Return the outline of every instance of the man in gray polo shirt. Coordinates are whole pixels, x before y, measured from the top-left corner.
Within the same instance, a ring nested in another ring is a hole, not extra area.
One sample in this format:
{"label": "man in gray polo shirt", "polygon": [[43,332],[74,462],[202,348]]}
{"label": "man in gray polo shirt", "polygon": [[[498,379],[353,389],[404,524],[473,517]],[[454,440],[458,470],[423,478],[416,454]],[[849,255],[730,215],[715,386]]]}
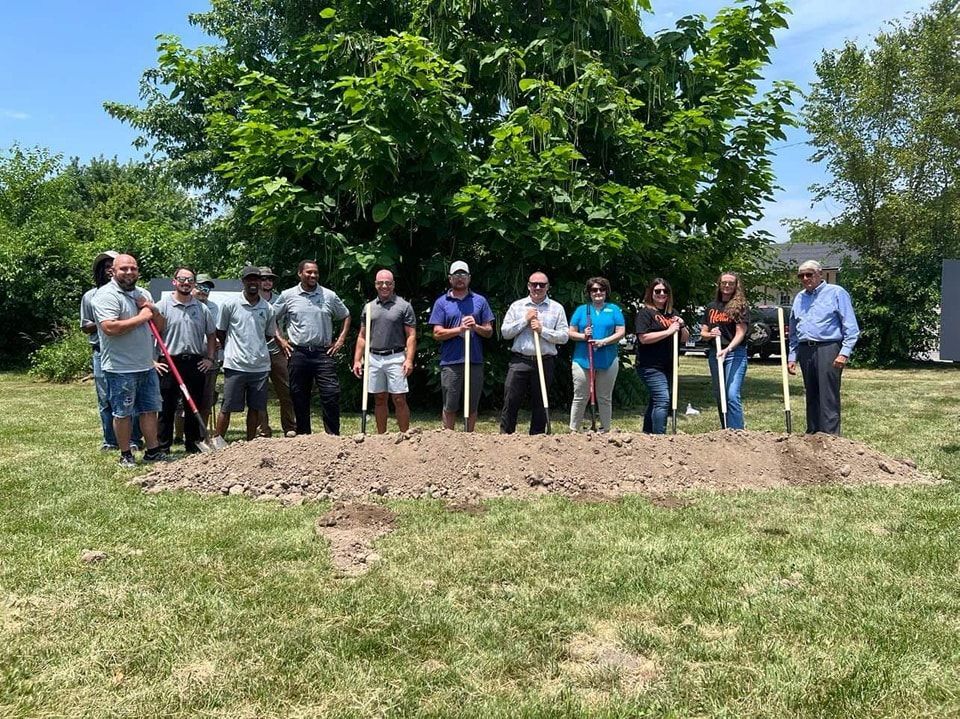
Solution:
{"label": "man in gray polo shirt", "polygon": [[[166,321],[163,337],[168,350],[190,394],[196,401],[202,398],[207,374],[214,369],[216,357],[216,327],[210,310],[192,296],[196,277],[193,269],[182,265],[175,270],[172,282],[175,291],[161,299],[157,306]],[[158,426],[158,439],[165,452],[169,452],[173,441],[175,418],[181,392],[176,379],[166,366],[165,358],[160,358],[158,368],[161,373],[160,386],[162,405]],[[193,412],[184,412],[185,449],[187,453],[198,453],[197,443],[203,435]]]}
{"label": "man in gray polo shirt", "polygon": [[375,397],[375,415],[378,433],[386,433],[389,410],[388,396],[392,399],[400,432],[409,429],[410,412],[406,400],[408,389],[407,378],[413,370],[416,347],[416,318],[411,304],[396,295],[393,274],[388,270],[381,270],[376,274],[375,283],[377,298],[369,305],[365,306],[360,319],[360,330],[355,349],[353,372],[359,379],[363,373],[363,359],[366,340],[365,326],[367,307],[372,306],[370,348],[369,389]]}
{"label": "man in gray polo shirt", "polygon": [[262,414],[267,408],[267,384],[270,368],[270,358],[266,340],[276,334],[275,313],[271,305],[260,297],[260,269],[255,266],[246,266],[241,275],[243,290],[241,295],[222,303],[217,324],[217,336],[224,348],[224,395],[217,421],[217,436],[224,437],[229,427],[231,413],[247,409],[246,436],[248,441],[256,436]]}
{"label": "man in gray polo shirt", "polygon": [[[287,353],[282,350],[275,337],[267,342],[271,360],[270,381],[280,406],[280,420],[283,433],[291,437],[296,435],[296,421],[290,393],[288,360]],[[270,304],[277,312],[281,301],[281,294],[275,291],[275,282],[277,278],[270,267],[261,266],[261,297]],[[268,412],[264,412],[259,430],[261,436],[268,437],[272,436]],[[278,316],[278,331],[281,326]]]}
{"label": "man in gray polo shirt", "polygon": [[[298,267],[299,283],[282,293],[278,307],[278,323],[286,325],[287,340],[278,335],[278,342],[289,357],[288,365],[291,397],[296,418],[296,434],[311,434],[311,418],[310,403],[313,383],[315,379],[321,402],[324,427],[327,434],[340,435],[340,389],[335,359],[345,340],[351,324],[349,310],[333,291],[319,285],[319,266],[314,260],[302,260]],[[338,336],[333,340],[333,320],[343,321]]]}
{"label": "man in gray polo shirt", "polygon": [[160,332],[166,324],[148,293],[136,287],[139,271],[136,259],[130,255],[120,254],[114,259],[112,280],[98,290],[94,298],[93,311],[98,326],[101,345],[101,364],[104,372],[117,442],[121,454],[120,466],[127,468],[136,467],[130,445],[133,416],[139,416],[141,430],[145,438],[147,450],[142,457],[146,461],[159,461],[167,456],[160,448],[157,436],[157,414],[161,407],[158,376],[154,366],[154,340],[148,324],[152,318]]}

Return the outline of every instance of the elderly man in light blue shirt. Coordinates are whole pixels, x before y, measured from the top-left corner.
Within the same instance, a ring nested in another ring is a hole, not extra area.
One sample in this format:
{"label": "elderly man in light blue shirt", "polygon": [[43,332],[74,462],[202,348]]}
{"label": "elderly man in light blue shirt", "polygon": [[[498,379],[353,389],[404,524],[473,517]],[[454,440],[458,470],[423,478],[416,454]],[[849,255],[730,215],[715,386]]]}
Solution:
{"label": "elderly man in light blue shirt", "polygon": [[544,408],[539,385],[539,375],[536,365],[534,332],[540,335],[545,382],[548,390],[552,383],[558,346],[568,341],[569,326],[563,306],[548,298],[549,280],[543,272],[535,272],[528,278],[528,297],[513,302],[505,315],[501,328],[504,339],[512,339],[511,354],[504,386],[504,403],[499,430],[503,434],[511,434],[515,431],[519,409],[525,395],[530,398],[531,409],[530,434],[542,434],[546,431],[547,416]]}
{"label": "elderly man in light blue shirt", "polygon": [[839,435],[841,430],[840,389],[842,371],[859,337],[860,332],[849,293],[840,286],[827,284],[822,277],[822,265],[810,259],[799,266],[797,274],[804,288],[794,299],[789,324],[788,372],[795,375],[798,362],[803,376],[806,398],[807,433],[821,432]]}

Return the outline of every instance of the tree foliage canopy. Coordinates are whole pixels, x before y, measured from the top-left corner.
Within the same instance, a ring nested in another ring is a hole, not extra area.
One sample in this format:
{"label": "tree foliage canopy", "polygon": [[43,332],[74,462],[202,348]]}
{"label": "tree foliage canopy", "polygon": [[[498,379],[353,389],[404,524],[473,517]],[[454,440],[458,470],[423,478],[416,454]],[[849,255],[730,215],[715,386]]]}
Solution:
{"label": "tree foliage canopy", "polygon": [[356,288],[377,265],[395,268],[401,291],[425,302],[445,285],[445,263],[455,257],[470,261],[475,281],[500,306],[522,293],[526,273],[541,267],[552,276],[555,297],[569,305],[582,299],[579,291],[587,274],[608,274],[623,299],[634,298],[646,280],[659,272],[672,278],[682,293],[708,283],[721,263],[753,251],[766,238],[744,232],[773,188],[768,151],[790,119],[791,86],[779,82],[763,97],[756,92],[776,29],[785,25],[786,4],[779,0],[755,0],[721,11],[710,25],[702,15],[682,18],[674,30],[650,37],[641,29],[640,12],[650,7],[646,0],[545,0],[489,3],[476,0],[343,1],[289,0],[215,0],[211,11],[191,18],[219,43],[190,50],[173,37],[161,38],[159,64],[142,79],[143,107],[108,104],[108,111],[143,131],[143,141],[170,158],[181,177],[236,205],[258,259],[289,269],[302,257],[317,257],[338,288]]}
{"label": "tree foliage canopy", "polygon": [[804,110],[804,121],[816,151],[812,159],[825,163],[831,175],[829,182],[815,188],[818,199],[830,198],[840,203],[844,211],[828,232],[859,251],[861,268],[851,287],[864,331],[856,355],[877,364],[906,359],[930,348],[936,338],[937,322],[930,321],[939,302],[941,259],[960,254],[960,52],[960,17],[957,0],[940,0],[908,22],[896,22],[875,37],[872,47],[862,48],[850,42],[839,50],[825,51],[816,66],[818,80],[813,86]]}

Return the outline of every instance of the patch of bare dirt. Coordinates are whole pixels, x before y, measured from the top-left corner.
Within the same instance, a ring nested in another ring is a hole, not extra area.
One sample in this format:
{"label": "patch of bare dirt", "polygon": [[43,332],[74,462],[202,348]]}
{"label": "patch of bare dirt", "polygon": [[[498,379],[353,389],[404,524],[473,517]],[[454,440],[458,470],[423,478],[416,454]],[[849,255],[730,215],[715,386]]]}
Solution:
{"label": "patch of bare dirt", "polygon": [[857,485],[932,482],[908,459],[894,459],[853,440],[825,435],[786,435],[767,432],[723,431],[697,435],[655,436],[627,433],[536,436],[470,434],[437,430],[422,432],[415,430],[404,434],[340,437],[318,434],[293,438],[262,438],[249,442],[237,442],[213,454],[195,455],[159,467],[133,480],[146,491],[185,490],[214,495],[236,495],[293,505],[316,500],[357,501],[373,497],[396,498],[433,498],[469,505],[493,497],[534,497],[551,494],[596,501],[609,500],[627,494],[642,493],[664,507],[682,506],[676,496],[691,489],[724,491],[827,484]]}
{"label": "patch of bare dirt", "polygon": [[330,543],[330,551],[334,566],[346,575],[357,575],[363,573],[374,563],[379,560],[379,556],[373,549],[373,541],[394,529],[396,514],[387,507],[371,504],[346,504],[338,502],[325,514],[316,520],[315,531]]}

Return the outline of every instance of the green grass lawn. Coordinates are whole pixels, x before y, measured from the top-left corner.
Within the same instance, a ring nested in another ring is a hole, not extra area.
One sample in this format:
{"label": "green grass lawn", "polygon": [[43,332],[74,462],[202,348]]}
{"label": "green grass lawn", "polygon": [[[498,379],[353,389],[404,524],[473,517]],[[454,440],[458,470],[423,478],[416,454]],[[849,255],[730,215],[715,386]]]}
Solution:
{"label": "green grass lawn", "polygon": [[[146,495],[128,485],[114,455],[100,455],[92,386],[36,384],[21,375],[0,375],[0,717],[169,716],[237,717],[406,716],[942,717],[960,715],[960,434],[960,371],[947,367],[902,371],[847,370],[844,381],[844,433],[892,454],[913,457],[921,468],[951,481],[938,486],[835,488],[690,495],[687,506],[664,510],[637,496],[606,504],[581,504],[557,498],[489,501],[485,515],[450,513],[432,501],[390,502],[399,517],[398,529],[377,543],[383,560],[357,579],[338,578],[312,525],[324,505],[286,509],[237,497],[215,499],[183,494]],[[751,429],[782,429],[778,365],[752,364],[743,394]],[[705,411],[681,423],[682,432],[716,429],[703,358],[684,359],[682,398]],[[106,561],[86,566],[78,560],[83,548],[107,551]],[[795,427],[804,427],[800,383],[794,380]],[[622,415],[617,426],[636,429],[637,417]],[[418,417],[420,426],[437,426],[432,418]]]}

